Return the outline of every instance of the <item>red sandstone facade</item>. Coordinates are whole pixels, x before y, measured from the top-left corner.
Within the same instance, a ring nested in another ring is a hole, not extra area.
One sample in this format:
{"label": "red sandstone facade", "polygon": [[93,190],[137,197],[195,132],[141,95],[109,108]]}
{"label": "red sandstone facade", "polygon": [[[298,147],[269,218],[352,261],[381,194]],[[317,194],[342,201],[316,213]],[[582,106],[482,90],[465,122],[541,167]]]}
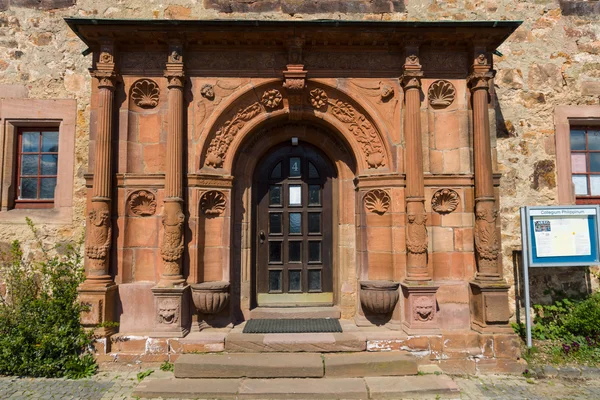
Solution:
{"label": "red sandstone facade", "polygon": [[[323,307],[367,330],[365,350],[407,349],[428,351],[432,360],[464,359],[479,355],[498,368],[515,361],[519,351],[509,325],[508,287],[501,272],[496,156],[490,139],[494,108],[492,53],[519,23],[411,23],[104,21],[69,19],[68,24],[94,52],[90,150],[86,252],[87,281],[80,288],[81,299],[92,307],[82,319],[90,328],[106,321],[119,321],[118,335],[113,337],[113,352],[134,352],[117,339],[137,334],[141,343],[158,343],[156,354],[183,353],[188,332],[237,324],[277,307]],[[220,351],[223,347],[188,343],[188,351]],[[116,328],[101,328],[104,336],[116,334]]]}

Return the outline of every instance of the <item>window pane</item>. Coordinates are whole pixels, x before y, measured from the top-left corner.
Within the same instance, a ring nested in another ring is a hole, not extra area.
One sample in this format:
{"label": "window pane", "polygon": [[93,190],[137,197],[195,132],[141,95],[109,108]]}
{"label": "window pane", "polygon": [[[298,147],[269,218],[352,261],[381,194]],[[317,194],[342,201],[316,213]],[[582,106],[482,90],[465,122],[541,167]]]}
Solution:
{"label": "window pane", "polygon": [[585,142],[586,142],[585,137],[585,130],[571,130],[570,140],[571,146],[571,150],[584,150],[586,149]]}
{"label": "window pane", "polygon": [[319,212],[310,212],[312,213],[308,213],[308,232],[311,233],[320,233],[321,231],[321,213]]}
{"label": "window pane", "polygon": [[273,241],[269,242],[269,262],[272,263],[278,263],[282,262],[281,249],[282,251],[282,242],[280,241]]}
{"label": "window pane", "polygon": [[273,213],[269,214],[269,233],[272,234],[282,234],[282,213]]}
{"label": "window pane", "polygon": [[43,132],[42,135],[42,151],[45,152],[58,152],[58,132]]}
{"label": "window pane", "polygon": [[38,175],[38,165],[39,155],[23,155],[21,159],[21,175]]}
{"label": "window pane", "polygon": [[590,167],[590,171],[593,172],[600,172],[600,153],[589,153]]}
{"label": "window pane", "polygon": [[319,174],[318,171],[314,165],[310,162],[308,163],[309,167],[309,178],[319,178]]}
{"label": "window pane", "polygon": [[290,172],[289,176],[292,177],[300,177],[301,175],[301,162],[300,158],[296,157],[291,157],[290,160]]}
{"label": "window pane", "polygon": [[578,195],[588,195],[587,178],[585,175],[573,175],[572,177],[572,181],[574,185],[575,189],[575,194]]}
{"label": "window pane", "polygon": [[301,185],[289,185],[289,205],[292,206],[297,206],[301,205],[301,201],[302,195],[301,197],[302,190]]}
{"label": "window pane", "polygon": [[37,184],[38,186],[37,178],[22,178],[21,181],[20,199],[37,199]]}
{"label": "window pane", "polygon": [[582,153],[581,153],[572,153],[571,156],[572,172],[575,173],[587,173],[586,154]]}
{"label": "window pane", "polygon": [[281,291],[282,284],[282,280],[281,278],[282,274],[282,270],[269,270],[269,291]]}
{"label": "window pane", "polygon": [[300,234],[302,233],[301,224],[302,214],[300,213],[289,213],[289,233],[292,234]]}
{"label": "window pane", "polygon": [[289,273],[289,291],[301,291],[301,271],[299,270],[289,270],[288,275]]}
{"label": "window pane", "polygon": [[309,241],[309,262],[321,262],[321,242],[319,241]]}
{"label": "window pane", "polygon": [[39,132],[24,132],[22,135],[22,152],[35,152],[39,151]]}
{"label": "window pane", "polygon": [[590,176],[591,195],[596,195],[594,196],[600,195],[600,176],[592,176],[594,175]]}
{"label": "window pane", "polygon": [[319,270],[308,270],[308,281],[309,291],[320,291],[321,289],[321,271]]}
{"label": "window pane", "polygon": [[321,189],[320,185],[309,185],[309,205],[321,205],[320,196]]}
{"label": "window pane", "polygon": [[280,205],[282,204],[281,197],[281,185],[271,185],[269,189],[269,204],[272,205]]}
{"label": "window pane", "polygon": [[588,149],[591,150],[600,150],[600,130],[588,130]]}
{"label": "window pane", "polygon": [[276,179],[281,178],[281,173],[282,165],[280,161],[273,169],[271,173],[271,177],[272,179]]}
{"label": "window pane", "polygon": [[55,188],[56,184],[56,178],[42,178],[41,180],[40,191],[40,198],[43,199],[53,199],[54,197]]}
{"label": "window pane", "polygon": [[57,173],[57,165],[58,155],[42,155],[41,158],[41,175],[56,175]]}
{"label": "window pane", "polygon": [[301,248],[302,242],[298,241],[290,241],[289,243],[288,241],[289,247],[288,262],[301,262]]}

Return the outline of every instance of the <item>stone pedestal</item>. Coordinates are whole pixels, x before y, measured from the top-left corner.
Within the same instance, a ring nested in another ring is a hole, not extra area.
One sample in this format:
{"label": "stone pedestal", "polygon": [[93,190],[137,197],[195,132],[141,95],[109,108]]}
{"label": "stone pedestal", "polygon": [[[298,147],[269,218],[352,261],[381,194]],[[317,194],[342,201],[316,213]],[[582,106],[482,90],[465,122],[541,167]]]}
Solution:
{"label": "stone pedestal", "polygon": [[113,283],[104,285],[87,285],[84,283],[78,287],[78,297],[81,304],[85,306],[88,310],[81,313],[80,319],[83,326],[88,329],[93,329],[95,336],[104,337],[108,337],[117,332],[117,326],[101,326],[99,325],[111,322],[116,322],[115,310],[117,290],[117,285]]}
{"label": "stone pedestal", "polygon": [[482,333],[512,333],[513,331],[509,324],[510,314],[508,295],[509,286],[503,282],[499,283],[484,283],[475,281],[470,283],[470,298],[472,321],[471,326],[473,330]]}
{"label": "stone pedestal", "polygon": [[156,317],[152,337],[185,337],[190,331],[191,320],[190,301],[190,288],[188,284],[184,286],[167,288],[159,287],[152,288],[155,303]]}
{"label": "stone pedestal", "polygon": [[404,331],[408,334],[412,335],[417,334],[440,334],[436,319],[437,309],[436,293],[439,286],[431,284],[412,284],[404,282],[401,286],[403,295],[404,307],[404,319],[402,323]]}

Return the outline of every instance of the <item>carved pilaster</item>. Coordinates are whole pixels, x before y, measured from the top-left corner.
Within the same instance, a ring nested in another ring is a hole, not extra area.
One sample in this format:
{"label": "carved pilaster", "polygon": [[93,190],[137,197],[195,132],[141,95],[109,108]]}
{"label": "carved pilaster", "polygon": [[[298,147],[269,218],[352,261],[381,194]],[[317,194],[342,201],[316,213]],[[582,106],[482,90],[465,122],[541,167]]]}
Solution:
{"label": "carved pilaster", "polygon": [[[113,44],[109,41],[102,41],[95,66],[90,72],[92,76],[98,80],[98,102],[95,149],[94,177],[92,191],[92,202],[87,216],[85,250],[86,279],[78,289],[80,300],[88,305],[89,310],[81,315],[82,324],[89,328],[96,328],[98,324],[114,320],[114,297],[116,293],[116,286],[112,278],[109,274],[109,265],[112,235],[111,206],[112,127],[114,94],[116,79],[115,62],[114,64],[115,50]],[[110,329],[103,329],[96,334],[107,336],[114,332]]]}
{"label": "carved pilaster", "polygon": [[306,79],[307,71],[304,70],[304,66],[302,58],[302,50],[304,43],[303,38],[294,38],[288,46],[288,59],[287,70],[283,72],[284,80],[283,87],[287,89],[289,110],[289,120],[300,120],[302,111],[302,102],[306,86]]}

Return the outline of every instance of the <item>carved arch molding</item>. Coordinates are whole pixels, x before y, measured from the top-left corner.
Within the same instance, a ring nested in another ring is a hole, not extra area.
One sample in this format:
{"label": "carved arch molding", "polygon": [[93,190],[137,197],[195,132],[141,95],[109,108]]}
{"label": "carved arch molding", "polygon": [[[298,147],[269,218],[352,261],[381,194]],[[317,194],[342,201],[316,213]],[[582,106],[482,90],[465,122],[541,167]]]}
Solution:
{"label": "carved arch molding", "polygon": [[[371,116],[355,101],[351,99],[337,89],[308,82],[307,88],[304,92],[302,98],[302,108],[304,112],[312,113],[318,118],[330,117],[341,125],[346,132],[340,132],[361,151],[360,158],[364,160],[368,169],[376,170],[387,167],[390,162],[384,136],[377,128]],[[277,112],[289,114],[291,110],[285,105],[291,102],[289,92],[282,86],[266,85],[261,89],[256,89],[257,97],[249,101],[243,93],[238,96],[239,102],[235,101],[224,113],[225,117],[217,119],[217,123],[210,128],[207,143],[203,152],[202,166],[222,169],[227,158],[232,156],[229,151],[232,144],[244,129],[246,125],[262,117],[267,119],[269,113]],[[287,95],[288,101],[284,101]]]}

